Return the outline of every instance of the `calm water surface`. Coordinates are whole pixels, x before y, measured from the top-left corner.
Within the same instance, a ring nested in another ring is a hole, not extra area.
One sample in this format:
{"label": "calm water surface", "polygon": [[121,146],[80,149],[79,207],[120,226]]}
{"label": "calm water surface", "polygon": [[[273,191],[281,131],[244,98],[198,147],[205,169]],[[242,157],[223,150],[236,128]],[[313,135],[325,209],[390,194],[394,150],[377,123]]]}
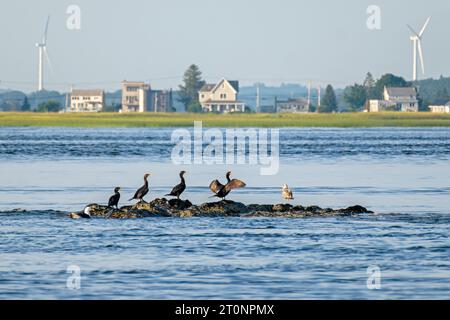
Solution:
{"label": "calm water surface", "polygon": [[[175,166],[170,162],[172,129],[82,129],[60,128],[0,128],[0,298],[87,299],[143,298],[148,299],[190,298],[219,299],[391,299],[450,298],[450,129],[439,128],[433,129],[281,129],[280,140],[281,168],[276,176],[263,177],[256,166]],[[342,207],[358,204],[368,207],[377,214],[342,218],[276,219],[209,219],[205,218],[183,219],[162,218],[124,221],[94,219],[74,221],[66,218],[67,211],[80,210],[87,203],[107,201],[115,185],[123,188],[123,204],[142,183],[142,173],[152,172],[150,198],[160,197],[178,182],[177,171],[187,169],[188,188],[183,196],[196,203],[209,201],[208,182],[217,178],[224,180],[223,173],[231,168],[235,176],[246,181],[249,187],[233,194],[231,199],[248,203],[280,203],[280,185],[289,183],[297,196],[294,204]],[[81,267],[81,290],[69,290],[66,286],[68,265]],[[381,290],[367,290],[367,268],[374,265],[381,268]]]}

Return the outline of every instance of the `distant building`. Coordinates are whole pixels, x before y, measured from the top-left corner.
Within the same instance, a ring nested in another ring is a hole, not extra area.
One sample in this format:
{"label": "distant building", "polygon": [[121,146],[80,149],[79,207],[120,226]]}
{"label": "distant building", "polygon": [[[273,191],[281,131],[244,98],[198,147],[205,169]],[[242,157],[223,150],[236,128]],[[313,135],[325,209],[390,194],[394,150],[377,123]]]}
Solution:
{"label": "distant building", "polygon": [[215,84],[206,84],[200,89],[199,94],[199,101],[201,105],[204,112],[216,112],[220,113],[237,112],[245,112],[245,103],[238,101],[239,83],[238,81],[229,81],[223,78],[219,83]]}
{"label": "distant building", "polygon": [[105,102],[105,94],[103,90],[72,90],[70,96],[70,103],[69,107],[68,112],[100,112],[103,110]]}
{"label": "distant building", "polygon": [[262,113],[275,113],[275,109],[274,105],[261,105],[259,109],[259,112]]}
{"label": "distant building", "polygon": [[419,104],[417,96],[417,92],[415,88],[411,87],[390,87],[392,88],[384,87],[383,100],[369,100],[369,112],[397,111],[404,112],[419,112]]}
{"label": "distant building", "polygon": [[151,93],[151,106],[149,111],[158,112],[172,112],[175,110],[173,106],[173,95],[172,90],[152,90]]}
{"label": "distant building", "polygon": [[290,99],[283,101],[281,101],[277,99],[275,99],[275,109],[277,113],[307,113],[310,111],[310,107],[307,100],[306,100],[302,98],[299,98],[295,99]]}
{"label": "distant building", "polygon": [[429,106],[430,111],[433,113],[450,113],[450,100],[447,104],[443,105],[437,105]]}
{"label": "distant building", "polygon": [[127,113],[132,112],[145,112],[149,111],[149,107],[151,99],[151,91],[150,85],[143,82],[136,82],[122,81],[122,107],[121,112]]}

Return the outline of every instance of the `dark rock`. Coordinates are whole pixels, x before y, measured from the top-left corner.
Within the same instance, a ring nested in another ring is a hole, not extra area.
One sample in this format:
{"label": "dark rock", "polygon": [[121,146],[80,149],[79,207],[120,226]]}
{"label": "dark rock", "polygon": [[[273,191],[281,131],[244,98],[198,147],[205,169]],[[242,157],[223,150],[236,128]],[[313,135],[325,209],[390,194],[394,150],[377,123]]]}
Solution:
{"label": "dark rock", "polygon": [[322,208],[321,208],[317,206],[310,206],[306,208],[305,211],[310,212],[314,212],[312,213],[322,211]]}
{"label": "dark rock", "polygon": [[375,212],[370,211],[367,209],[361,206],[357,205],[358,206],[353,206],[346,209],[341,209],[342,212],[344,212],[352,214],[360,214],[367,213],[372,214]]}
{"label": "dark rock", "polygon": [[298,212],[305,211],[305,208],[303,206],[299,205],[300,206],[295,206],[291,209],[294,211]]}
{"label": "dark rock", "polygon": [[304,207],[302,206],[293,206],[289,204],[265,205],[260,205],[254,204],[247,206],[242,203],[224,200],[219,202],[205,203],[197,206],[192,204],[189,200],[184,200],[173,199],[168,201],[164,199],[156,199],[149,203],[140,203],[130,206],[125,206],[119,209],[113,209],[106,206],[95,204],[89,205],[92,217],[108,218],[115,219],[130,219],[154,217],[260,217],[291,218],[347,216],[349,215],[374,213],[361,206],[355,206],[344,209],[335,210],[330,208],[324,209],[317,206]]}
{"label": "dark rock", "polygon": [[264,205],[252,204],[247,207],[251,212],[261,211],[266,212],[273,212],[273,205]]}
{"label": "dark rock", "polygon": [[183,201],[183,200],[176,199],[172,199],[168,201],[169,205],[172,209],[184,210],[189,208],[192,207],[192,203],[188,200]]}
{"label": "dark rock", "polygon": [[292,210],[293,206],[288,204],[277,204],[272,207],[272,211],[277,212],[290,212]]}
{"label": "dark rock", "polygon": [[149,203],[149,205],[154,206],[161,206],[163,207],[167,205],[168,203],[167,199],[163,198],[158,198],[156,199],[155,199]]}
{"label": "dark rock", "polygon": [[248,213],[249,209],[244,204],[236,202],[228,201],[219,201],[221,202],[210,203],[206,203],[199,206],[198,210],[202,215],[209,216],[218,216],[216,215],[225,216],[239,216],[242,214]]}

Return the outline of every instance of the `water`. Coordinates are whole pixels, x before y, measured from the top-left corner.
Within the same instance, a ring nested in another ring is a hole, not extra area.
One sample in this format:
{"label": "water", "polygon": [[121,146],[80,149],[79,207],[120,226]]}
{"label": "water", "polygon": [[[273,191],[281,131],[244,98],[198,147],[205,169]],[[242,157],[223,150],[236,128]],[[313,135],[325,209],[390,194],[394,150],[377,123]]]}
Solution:
{"label": "water", "polygon": [[[81,129],[59,128],[0,128],[0,298],[87,299],[143,298],[148,299],[388,299],[448,299],[450,291],[450,182],[450,129],[441,128],[431,129],[281,129],[281,168],[276,176],[263,177],[256,166],[200,166],[178,167],[170,163],[172,129]],[[373,215],[339,218],[278,219],[203,218],[183,219],[167,218],[121,221],[95,219],[74,221],[66,218],[67,211],[82,209],[85,204],[93,202],[105,203],[116,185],[123,187],[123,205],[141,183],[143,173],[152,172],[150,198],[162,196],[178,182],[177,171],[187,169],[188,188],[184,196],[196,203],[209,201],[208,183],[213,179],[222,177],[226,169],[233,169],[234,176],[247,181],[248,188],[235,192],[231,199],[248,203],[280,203],[280,185],[287,183],[293,186],[297,204],[337,208],[359,204],[377,212]],[[366,285],[368,266],[378,266],[381,270],[381,290],[369,290]],[[81,290],[71,290],[66,287],[69,265],[81,267]]]}

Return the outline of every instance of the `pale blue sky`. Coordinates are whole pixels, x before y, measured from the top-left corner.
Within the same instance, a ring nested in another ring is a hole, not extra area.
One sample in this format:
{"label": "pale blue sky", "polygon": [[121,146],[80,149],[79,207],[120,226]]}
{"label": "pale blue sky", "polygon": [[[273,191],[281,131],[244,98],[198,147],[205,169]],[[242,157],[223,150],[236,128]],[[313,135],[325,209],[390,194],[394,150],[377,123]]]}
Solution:
{"label": "pale blue sky", "polygon": [[[388,72],[398,74],[408,79],[412,78],[412,48],[406,23],[419,30],[429,15],[432,19],[423,41],[427,78],[450,74],[450,53],[449,31],[450,3],[442,0],[415,1],[407,0],[318,0],[312,1],[290,0],[189,0],[135,0],[119,1],[97,0],[41,0],[37,1],[3,0],[0,4],[0,35],[2,42],[0,61],[0,88],[16,88],[28,91],[35,89],[37,80],[37,49],[34,44],[41,38],[47,14],[51,15],[47,47],[55,70],[52,75],[46,65],[46,88],[62,90],[71,83],[78,87],[96,87],[108,89],[118,89],[121,80],[148,80],[156,88],[176,87],[180,83],[183,72],[190,63],[198,64],[209,82],[223,77],[240,80],[243,85],[261,81],[273,84],[286,83],[306,83],[308,79],[324,84],[331,83],[338,87],[363,79],[366,72],[370,71],[376,76]],[[366,26],[366,8],[372,4],[380,5],[382,12],[382,31],[369,31]],[[81,31],[71,31],[66,28],[66,7],[75,3],[81,7]]]}

